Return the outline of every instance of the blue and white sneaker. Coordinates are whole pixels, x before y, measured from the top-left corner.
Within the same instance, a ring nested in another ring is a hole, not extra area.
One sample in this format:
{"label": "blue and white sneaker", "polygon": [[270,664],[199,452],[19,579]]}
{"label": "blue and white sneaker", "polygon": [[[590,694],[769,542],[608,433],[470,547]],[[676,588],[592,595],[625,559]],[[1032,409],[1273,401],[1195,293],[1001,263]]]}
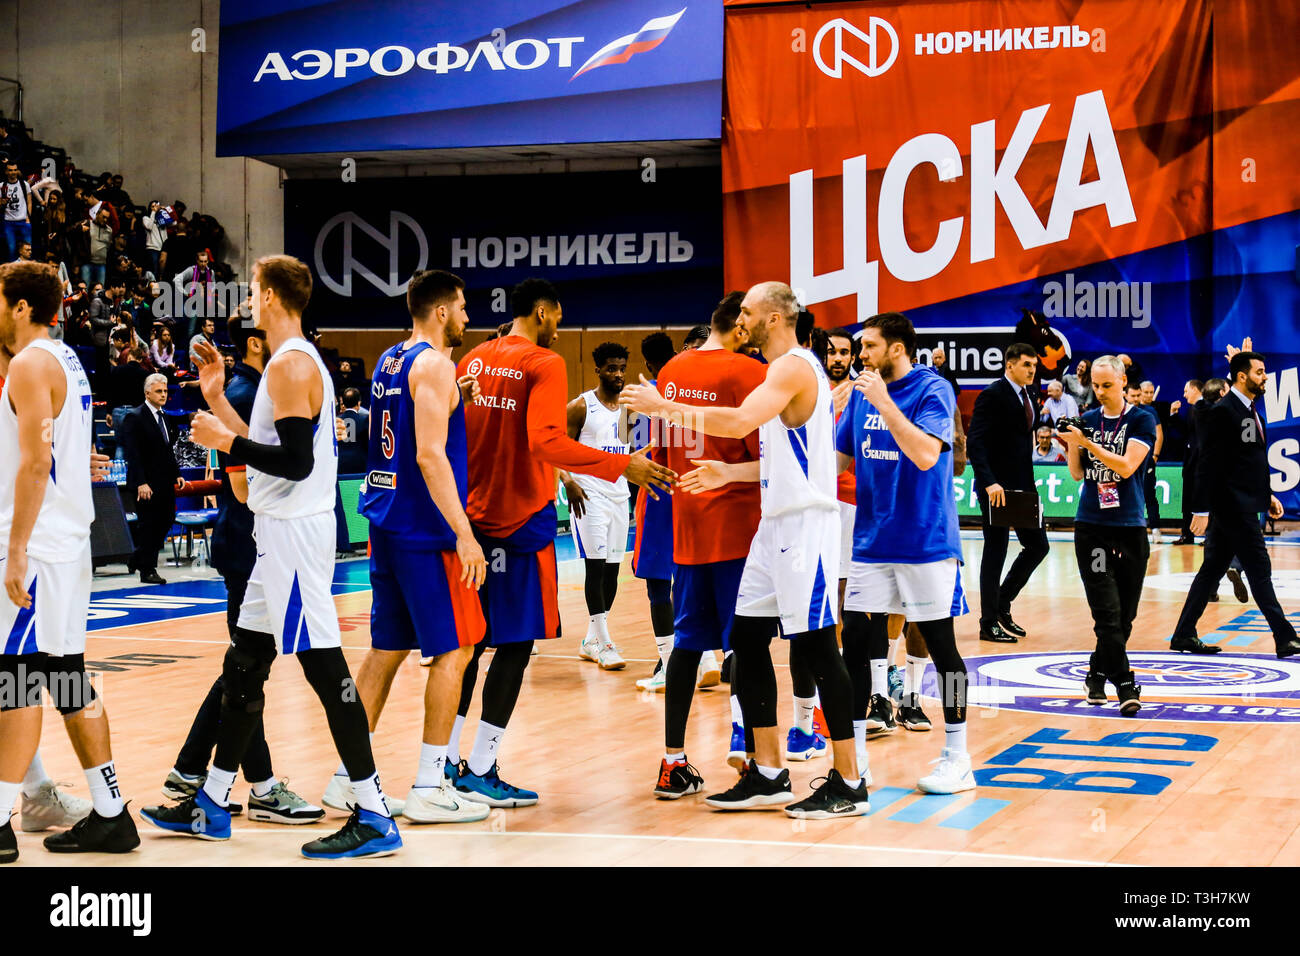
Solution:
{"label": "blue and white sneaker", "polygon": [[814,733],[806,733],[796,727],[791,727],[787,736],[786,759],[793,761],[804,761],[825,755],[827,750],[827,742],[821,735]]}
{"label": "blue and white sneaker", "polygon": [[454,763],[448,760],[444,762],[444,770],[443,772],[444,778],[451,787],[455,788],[460,778],[460,763]]}
{"label": "blue and white sneaker", "polygon": [[503,808],[515,808],[536,805],[539,798],[536,792],[516,787],[507,783],[500,778],[496,761],[483,776],[475,774],[469,769],[467,761],[462,761],[457,771],[458,777],[455,787],[457,793],[472,801]]}
{"label": "blue and white sneaker", "polygon": [[903,699],[904,691],[903,669],[897,665],[889,665],[887,672],[887,683],[888,695],[895,703],[899,702]]}
{"label": "blue and white sneaker", "polygon": [[338,859],[392,855],[402,847],[402,841],[393,818],[355,807],[343,828],[333,834],[303,845],[301,851],[303,856],[312,859]]}
{"label": "blue and white sneaker", "polygon": [[159,806],[143,808],[140,813],[142,819],[162,829],[211,841],[224,841],[229,839],[231,834],[231,813],[218,805],[200,788],[191,796],[174,806]]}
{"label": "blue and white sneaker", "polygon": [[733,722],[727,762],[730,766],[738,772],[743,773],[748,763],[745,741],[744,728],[739,724]]}

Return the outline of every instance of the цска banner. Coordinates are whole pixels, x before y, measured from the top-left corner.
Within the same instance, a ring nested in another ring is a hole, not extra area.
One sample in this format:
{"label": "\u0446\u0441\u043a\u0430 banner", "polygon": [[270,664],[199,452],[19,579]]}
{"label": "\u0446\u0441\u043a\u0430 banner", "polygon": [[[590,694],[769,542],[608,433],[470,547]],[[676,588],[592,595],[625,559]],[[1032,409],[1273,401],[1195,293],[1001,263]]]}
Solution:
{"label": "\u0446\u0441\u043a\u0430 banner", "polygon": [[1292,515],[1300,514],[1300,167],[1294,157],[1300,121],[1300,4],[1238,0],[1024,0],[1020,2],[825,3],[783,7],[728,7],[726,25],[727,104],[723,154],[725,273],[729,289],[772,278],[788,279],[824,326],[851,325],[878,311],[905,311],[919,328],[923,360],[939,341],[966,385],[978,386],[1001,374],[1001,351],[1029,310],[1044,314],[1057,336],[1044,361],[1060,369],[1080,358],[1123,351],[1134,357],[1168,400],[1180,397],[1185,380],[1227,374],[1223,347],[1248,335],[1267,357],[1271,380],[1263,409],[1275,490]]}
{"label": "\u0446\u0441\u043a\u0430 banner", "polygon": [[538,144],[718,138],[721,130],[722,46],[722,0],[520,0],[468,3],[457,0],[369,0],[365,3],[313,3],[300,0],[222,0],[218,89],[217,156]]}

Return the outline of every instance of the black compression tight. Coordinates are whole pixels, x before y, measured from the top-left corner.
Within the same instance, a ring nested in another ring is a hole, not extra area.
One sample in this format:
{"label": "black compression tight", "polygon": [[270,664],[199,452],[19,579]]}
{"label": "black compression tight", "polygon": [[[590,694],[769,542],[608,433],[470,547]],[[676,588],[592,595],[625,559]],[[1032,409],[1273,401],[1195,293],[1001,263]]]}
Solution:
{"label": "black compression tight", "polygon": [[665,678],[665,744],[668,751],[674,753],[683,751],[685,746],[685,734],[693,697],[699,664],[702,657],[702,651],[677,647],[673,649],[668,661]]}
{"label": "black compression tight", "polygon": [[792,693],[795,698],[811,698],[817,693],[816,679],[806,658],[803,643],[791,640],[789,651],[789,663],[792,685]]}
{"label": "black compression tight", "polygon": [[967,677],[966,665],[956,647],[953,618],[916,623],[925,641],[939,678],[944,717],[946,724],[963,723],[966,719]]}
{"label": "black compression tight", "polygon": [[364,780],[376,774],[369,739],[369,725],[365,709],[349,670],[341,648],[322,648],[302,651],[297,654],[305,676],[323,705],[332,737],[343,764],[352,780]]}
{"label": "black compression tight", "polygon": [[646,579],[647,591],[650,603],[652,629],[655,637],[665,637],[674,633],[675,625],[671,591],[671,582],[667,579]]}
{"label": "black compression tight", "polygon": [[[842,640],[843,644],[843,656],[852,684],[852,720],[865,720],[872,692],[870,660],[888,657],[888,615],[883,613],[869,614],[865,612],[846,610],[843,616]],[[886,693],[888,688],[875,688],[877,693]]]}
{"label": "black compression tight", "polygon": [[794,645],[801,645],[800,654],[815,679],[816,689],[820,692],[822,708],[830,735],[833,742],[853,739],[853,686],[843,657],[836,642],[834,625],[792,636],[791,651],[794,655]]}
{"label": "black compression tight", "polygon": [[484,683],[482,699],[481,720],[494,726],[507,727],[519,696],[525,671],[529,663],[534,641],[503,644],[496,649]]}

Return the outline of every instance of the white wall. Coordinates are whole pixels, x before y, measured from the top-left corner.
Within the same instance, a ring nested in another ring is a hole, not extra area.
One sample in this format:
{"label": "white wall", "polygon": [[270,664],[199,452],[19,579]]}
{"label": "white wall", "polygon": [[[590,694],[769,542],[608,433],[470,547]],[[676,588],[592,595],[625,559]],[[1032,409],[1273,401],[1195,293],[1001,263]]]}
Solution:
{"label": "white wall", "polygon": [[[283,250],[283,197],[277,168],[249,159],[214,156],[219,8],[218,0],[0,0],[0,75],[18,78],[25,87],[24,121],[42,141],[65,148],[79,168],[95,175],[107,169],[124,175],[124,186],[136,202],[184,200],[189,211],[214,215],[225,227],[229,242],[225,257],[243,278],[256,257]],[[204,29],[206,52],[194,52],[193,29]]]}

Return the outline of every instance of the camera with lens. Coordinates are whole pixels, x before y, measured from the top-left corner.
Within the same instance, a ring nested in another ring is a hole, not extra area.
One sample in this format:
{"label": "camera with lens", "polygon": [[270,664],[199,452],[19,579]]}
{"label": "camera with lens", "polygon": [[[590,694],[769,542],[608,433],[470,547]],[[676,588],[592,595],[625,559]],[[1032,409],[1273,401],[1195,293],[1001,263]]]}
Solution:
{"label": "camera with lens", "polygon": [[1083,418],[1076,416],[1065,416],[1056,421],[1056,429],[1058,433],[1068,427],[1074,428],[1086,436],[1087,432]]}

